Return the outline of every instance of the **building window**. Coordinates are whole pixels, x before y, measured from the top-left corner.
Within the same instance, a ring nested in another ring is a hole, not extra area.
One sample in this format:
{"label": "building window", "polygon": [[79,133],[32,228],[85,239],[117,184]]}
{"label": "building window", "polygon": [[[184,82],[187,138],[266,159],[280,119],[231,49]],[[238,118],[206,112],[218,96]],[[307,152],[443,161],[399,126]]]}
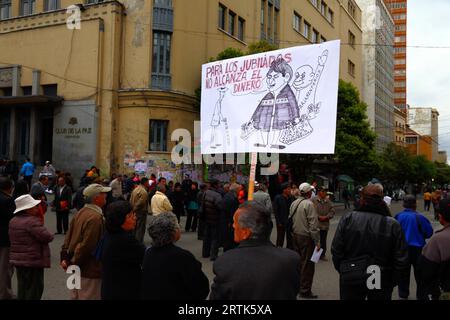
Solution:
{"label": "building window", "polygon": [[20,15],[22,15],[23,16],[32,14],[36,12],[36,1],[34,0],[21,0],[20,7]]}
{"label": "building window", "polygon": [[275,42],[278,42],[279,38],[279,9],[276,9],[275,7],[274,16],[274,38]]}
{"label": "building window", "polygon": [[0,20],[11,18],[12,14],[12,7],[11,0],[0,0]]}
{"label": "building window", "polygon": [[150,120],[150,128],[149,147],[149,151],[163,152],[167,152],[168,148],[167,143],[168,132],[168,127],[169,121],[161,120]]}
{"label": "building window", "polygon": [[348,73],[352,76],[354,77],[355,75],[355,64],[350,60],[348,60]]}
{"label": "building window", "polygon": [[319,43],[319,32],[317,30],[313,29],[312,36],[311,42],[312,41],[314,43]]}
{"label": "building window", "polygon": [[293,23],[293,27],[296,31],[301,32],[300,28],[301,26],[301,16],[299,15],[295,12],[294,11]]}
{"label": "building window", "polygon": [[[172,0],[154,0],[154,5],[155,7],[166,8],[172,8]],[[96,2],[102,2],[105,0],[93,0]]]}
{"label": "building window", "polygon": [[326,16],[327,10],[327,6],[325,2],[323,1],[322,0],[320,7],[320,11],[323,16]]}
{"label": "building window", "polygon": [[261,2],[261,39],[266,39],[265,19],[265,14],[266,2],[267,1],[263,0]]}
{"label": "building window", "polygon": [[332,25],[334,22],[334,12],[330,9],[328,9],[327,19]]}
{"label": "building window", "polygon": [[322,43],[327,41],[326,38],[325,38],[322,36],[321,35],[320,42]]}
{"label": "building window", "polygon": [[348,11],[351,16],[355,19],[356,17],[356,7],[352,0],[349,0],[348,3]]}
{"label": "building window", "polygon": [[170,89],[171,86],[170,81],[171,44],[171,34],[166,32],[154,31],[153,36],[153,45],[152,68],[152,87],[158,89]]}
{"label": "building window", "polygon": [[245,20],[241,18],[239,18],[238,23],[238,38],[242,41],[244,41],[245,23]]}
{"label": "building window", "polygon": [[219,12],[218,10],[219,18],[219,28],[223,30],[225,30],[225,19],[226,9],[223,5],[219,4]]}
{"label": "building window", "polygon": [[[160,6],[164,6],[163,3],[164,2],[171,1],[169,0],[155,0],[155,6],[162,7]],[[104,0],[86,0],[86,4],[95,4],[104,2]]]}
{"label": "building window", "polygon": [[228,33],[232,35],[233,37],[235,34],[235,30],[236,18],[236,14],[231,11],[229,11],[228,16]]}
{"label": "building window", "polygon": [[267,32],[270,43],[271,42],[273,41],[273,33],[272,35],[273,27],[273,3],[272,5],[269,1],[268,8],[268,25]]}
{"label": "building window", "polygon": [[311,26],[308,22],[305,21],[304,24],[303,34],[305,38],[309,39],[310,32]]}
{"label": "building window", "polygon": [[311,4],[315,7],[318,7],[318,0],[310,0]]}
{"label": "building window", "polygon": [[354,49],[355,45],[355,36],[350,30],[348,33],[348,39],[349,45],[353,47]]}
{"label": "building window", "polygon": [[60,9],[60,0],[44,0],[44,10],[47,11],[51,11]]}

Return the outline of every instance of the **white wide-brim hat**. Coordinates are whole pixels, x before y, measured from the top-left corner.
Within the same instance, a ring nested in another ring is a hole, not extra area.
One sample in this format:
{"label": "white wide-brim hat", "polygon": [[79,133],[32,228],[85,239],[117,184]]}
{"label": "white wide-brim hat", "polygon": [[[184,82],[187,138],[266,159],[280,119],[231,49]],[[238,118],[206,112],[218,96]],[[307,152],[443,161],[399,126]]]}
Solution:
{"label": "white wide-brim hat", "polygon": [[35,200],[31,195],[27,194],[19,197],[15,200],[16,209],[14,212],[14,214],[34,207],[41,203],[41,200]]}

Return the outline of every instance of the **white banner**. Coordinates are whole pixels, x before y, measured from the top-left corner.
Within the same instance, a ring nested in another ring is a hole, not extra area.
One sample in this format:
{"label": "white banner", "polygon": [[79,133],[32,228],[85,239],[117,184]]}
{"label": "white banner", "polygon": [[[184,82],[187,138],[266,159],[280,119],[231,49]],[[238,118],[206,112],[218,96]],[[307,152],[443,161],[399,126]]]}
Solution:
{"label": "white banner", "polygon": [[328,154],[334,154],[335,148],[340,51],[340,40],[313,45],[290,48],[215,62],[203,65],[202,70],[201,121],[201,154],[216,154],[254,152],[267,153]]}

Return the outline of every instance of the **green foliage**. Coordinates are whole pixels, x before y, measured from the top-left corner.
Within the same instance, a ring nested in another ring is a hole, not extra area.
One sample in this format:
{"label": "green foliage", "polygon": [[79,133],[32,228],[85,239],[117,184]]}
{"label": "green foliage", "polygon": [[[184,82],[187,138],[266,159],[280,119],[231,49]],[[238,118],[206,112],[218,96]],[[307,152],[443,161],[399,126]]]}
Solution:
{"label": "green foliage", "polygon": [[229,48],[226,49],[218,54],[215,58],[211,58],[209,62],[219,61],[234,58],[244,56],[245,54],[241,49],[229,47]]}
{"label": "green foliage", "polygon": [[339,84],[338,103],[338,112],[336,146],[336,157],[340,164],[341,173],[345,173],[353,177],[356,181],[363,182],[378,174],[379,170],[379,165],[376,153],[374,148],[375,144],[376,135],[371,129],[366,115],[367,105],[360,100],[358,90],[350,83],[340,80]]}
{"label": "green foliage", "polygon": [[449,184],[450,182],[450,166],[446,165],[448,164],[437,162],[435,162],[436,174],[435,182],[440,185]]}
{"label": "green foliage", "polygon": [[248,50],[246,54],[249,55],[261,53],[271,51],[276,50],[279,48],[277,46],[269,43],[265,40],[261,40],[261,41],[253,43],[252,43],[248,46]]}

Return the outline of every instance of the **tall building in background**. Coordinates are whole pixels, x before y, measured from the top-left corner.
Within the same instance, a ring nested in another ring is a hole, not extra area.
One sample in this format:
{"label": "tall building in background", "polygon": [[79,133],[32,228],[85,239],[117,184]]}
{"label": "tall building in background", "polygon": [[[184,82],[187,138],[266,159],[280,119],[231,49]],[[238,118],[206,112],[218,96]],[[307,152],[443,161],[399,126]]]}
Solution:
{"label": "tall building in background", "polygon": [[363,89],[362,94],[363,100],[368,104],[368,116],[370,124],[377,134],[376,147],[377,152],[382,152],[388,144],[395,141],[395,117],[394,94],[393,90],[394,86],[394,22],[383,0],[358,0],[357,2],[362,11],[363,41],[363,62]]}
{"label": "tall building in background", "polygon": [[439,156],[439,142],[438,138],[439,126],[439,114],[438,110],[434,108],[418,107],[413,107],[415,108],[410,108],[408,113],[409,117],[408,122],[411,129],[416,132],[421,136],[430,138],[431,148],[430,160],[434,161],[438,160]]}
{"label": "tall building in background", "polygon": [[395,24],[395,74],[394,78],[395,82],[394,89],[394,102],[396,107],[406,113],[407,101],[407,74],[406,70],[407,66],[407,0],[384,0],[390,11]]}

